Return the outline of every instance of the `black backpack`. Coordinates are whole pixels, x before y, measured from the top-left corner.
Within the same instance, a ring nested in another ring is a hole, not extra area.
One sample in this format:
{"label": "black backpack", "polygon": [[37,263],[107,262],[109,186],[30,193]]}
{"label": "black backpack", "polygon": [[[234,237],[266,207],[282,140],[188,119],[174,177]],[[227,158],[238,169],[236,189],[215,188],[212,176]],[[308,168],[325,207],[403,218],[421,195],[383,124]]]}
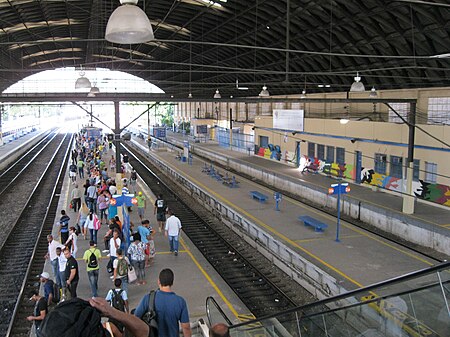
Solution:
{"label": "black backpack", "polygon": [[156,291],[152,290],[149,295],[149,307],[147,312],[143,315],[142,319],[149,327],[149,337],[158,337],[158,331],[157,314],[155,308],[155,301]]}
{"label": "black backpack", "polygon": [[95,254],[96,249],[93,251],[91,251],[91,254],[88,261],[87,267],[90,268],[97,268],[98,266],[98,260],[96,255]]}
{"label": "black backpack", "polygon": [[123,312],[125,312],[125,302],[122,297],[123,290],[121,289],[118,291],[115,290],[117,289],[111,289],[112,293],[111,304],[111,306]]}
{"label": "black backpack", "polygon": [[41,323],[40,332],[40,337],[52,337],[56,336],[73,337],[108,337],[111,335],[103,326],[101,322],[101,313],[96,309],[90,306],[89,302],[76,298],[75,298],[61,303],[50,312]]}

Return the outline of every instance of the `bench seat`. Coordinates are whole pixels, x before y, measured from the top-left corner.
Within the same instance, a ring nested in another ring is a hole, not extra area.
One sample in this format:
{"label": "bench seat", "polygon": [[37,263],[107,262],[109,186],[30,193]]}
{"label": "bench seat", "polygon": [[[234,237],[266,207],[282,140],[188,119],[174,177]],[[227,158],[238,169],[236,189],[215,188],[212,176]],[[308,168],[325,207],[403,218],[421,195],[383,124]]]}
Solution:
{"label": "bench seat", "polygon": [[261,203],[265,202],[268,198],[269,197],[265,195],[260,192],[256,191],[250,191],[250,196],[251,194],[252,198],[259,200]]}
{"label": "bench seat", "polygon": [[323,232],[328,226],[327,224],[323,223],[323,222],[311,217],[312,216],[302,215],[304,216],[299,216],[298,219],[303,222],[305,226],[309,226],[314,227],[316,232]]}

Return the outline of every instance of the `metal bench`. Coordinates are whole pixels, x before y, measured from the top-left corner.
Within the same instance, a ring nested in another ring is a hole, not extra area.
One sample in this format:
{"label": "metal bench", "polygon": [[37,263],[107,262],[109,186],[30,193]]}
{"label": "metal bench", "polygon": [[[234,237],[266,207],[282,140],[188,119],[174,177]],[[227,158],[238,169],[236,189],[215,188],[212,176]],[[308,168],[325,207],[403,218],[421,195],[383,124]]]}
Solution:
{"label": "metal bench", "polygon": [[260,202],[262,203],[266,201],[268,198],[269,197],[265,195],[260,192],[256,191],[250,191],[250,196],[251,194],[252,198],[256,199]]}
{"label": "metal bench", "polygon": [[223,179],[223,184],[231,188],[233,188],[238,187],[239,181],[236,180],[235,176],[234,176],[231,178],[226,175]]}
{"label": "metal bench", "polygon": [[302,215],[304,216],[299,216],[298,219],[303,222],[305,226],[309,226],[314,227],[316,232],[323,232],[328,226],[328,225],[316,219],[311,217],[312,216]]}

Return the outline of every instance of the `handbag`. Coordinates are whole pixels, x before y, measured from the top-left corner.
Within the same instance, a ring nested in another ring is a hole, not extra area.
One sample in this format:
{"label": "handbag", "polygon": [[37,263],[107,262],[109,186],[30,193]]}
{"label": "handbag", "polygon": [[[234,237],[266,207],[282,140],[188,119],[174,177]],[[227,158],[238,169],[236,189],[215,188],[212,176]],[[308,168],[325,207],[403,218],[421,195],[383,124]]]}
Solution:
{"label": "handbag", "polygon": [[137,276],[136,273],[135,268],[132,268],[134,267],[130,265],[128,271],[128,282],[131,283],[132,283],[137,280]]}
{"label": "handbag", "polygon": [[94,216],[93,226],[94,230],[99,230],[101,227],[101,223],[97,216]]}

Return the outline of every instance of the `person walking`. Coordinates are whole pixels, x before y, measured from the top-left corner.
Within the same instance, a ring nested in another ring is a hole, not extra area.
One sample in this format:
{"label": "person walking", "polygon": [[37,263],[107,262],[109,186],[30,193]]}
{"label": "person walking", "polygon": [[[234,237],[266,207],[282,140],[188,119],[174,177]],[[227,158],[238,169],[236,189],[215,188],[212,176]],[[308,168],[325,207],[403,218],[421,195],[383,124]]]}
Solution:
{"label": "person walking", "polygon": [[129,247],[127,252],[131,258],[131,265],[135,268],[136,272],[137,280],[137,284],[142,284],[142,285],[146,284],[145,277],[145,262],[146,256],[145,252],[146,246],[141,240],[141,236],[138,232],[133,235],[133,240]]}
{"label": "person walking", "polygon": [[77,162],[78,173],[80,178],[80,179],[84,179],[84,168],[85,164],[82,158],[80,157]]}
{"label": "person walking", "polygon": [[30,302],[31,300],[35,301],[35,306],[33,311],[33,315],[31,315],[27,317],[27,321],[34,322],[36,335],[38,337],[40,337],[40,329],[42,321],[44,320],[48,312],[48,307],[47,302],[43,296],[39,295],[39,293],[37,290],[33,290],[30,294]]}
{"label": "person walking", "polygon": [[[129,309],[128,296],[127,291],[121,289],[122,283],[121,279],[116,279],[114,282],[114,288],[109,290],[105,299],[107,301],[111,304],[112,307],[122,312],[128,313]],[[113,331],[114,336],[122,335],[124,331],[124,325],[119,321],[114,319],[110,319],[109,322],[114,324],[118,331],[117,332]]]}
{"label": "person walking", "polygon": [[66,242],[65,241],[65,246],[69,248],[73,257],[76,258],[76,254],[78,249],[77,241],[78,237],[77,236],[75,227],[71,226],[69,229],[69,236]]}
{"label": "person walking", "polygon": [[[113,269],[114,267],[114,262],[116,258],[117,260],[117,251],[120,247],[121,243],[121,239],[119,237],[119,232],[118,230],[114,230],[113,232],[113,236],[110,240],[109,246],[109,250],[110,262]],[[114,279],[114,275],[113,275],[109,277]]]}
{"label": "person walking", "polygon": [[138,211],[138,215],[141,221],[143,219],[146,208],[146,198],[140,190],[138,193],[138,196],[136,196]]}
{"label": "person walking", "polygon": [[[170,269],[164,269],[160,271],[158,282],[159,290],[156,291],[155,298],[155,310],[157,315],[158,329],[158,333],[160,337],[166,337],[179,336],[179,324],[180,322],[184,337],[191,337],[192,333],[189,321],[189,316],[187,304],[183,297],[177,295],[171,290],[174,280],[174,272]],[[134,315],[139,318],[142,318],[149,309],[149,304],[150,294],[146,294],[141,300],[135,311]]]}
{"label": "person walking", "polygon": [[99,227],[99,220],[93,209],[91,209],[87,218],[86,217],[85,227],[89,230],[90,234],[90,240],[94,241],[96,245],[97,243],[97,235]]}
{"label": "person walking", "polygon": [[89,209],[86,204],[87,203],[83,202],[80,209],[78,213],[77,222],[79,225],[81,229],[83,237],[86,241],[87,230],[87,227],[85,226],[86,220],[89,214]]}
{"label": "person walking", "polygon": [[95,243],[92,239],[89,243],[90,247],[84,252],[83,259],[86,263],[88,277],[91,289],[92,297],[98,297],[98,282],[100,265],[99,263],[101,256],[100,250],[96,247]]}
{"label": "person walking", "polygon": [[165,236],[169,238],[170,251],[173,252],[176,257],[178,255],[179,237],[181,229],[182,228],[180,220],[174,215],[172,210],[168,209],[168,216],[169,216],[166,221],[165,230]]}
{"label": "person walking", "polygon": [[124,291],[128,291],[128,271],[130,263],[128,257],[124,256],[122,249],[118,248],[116,251],[117,255],[117,257],[113,262],[114,275],[114,280],[120,279],[121,281],[122,288]]}
{"label": "person walking", "polygon": [[76,212],[81,208],[81,199],[82,193],[78,186],[79,185],[75,183],[74,187],[71,192],[71,203],[73,207],[73,211]]}
{"label": "person walking", "polygon": [[97,203],[99,211],[99,218],[101,223],[102,223],[104,217],[106,224],[107,219],[108,219],[107,215],[107,211],[109,206],[109,198],[106,196],[104,191],[98,196],[97,201]]}
{"label": "person walking", "polygon": [[143,220],[140,226],[138,226],[137,230],[140,235],[140,241],[144,244],[145,248],[145,267],[149,267],[150,246],[150,241],[152,238],[151,234],[152,232],[152,227],[151,229],[149,220]]}
{"label": "person walking", "polygon": [[63,252],[67,260],[65,269],[66,281],[67,287],[71,295],[71,298],[76,298],[77,296],[77,289],[79,278],[79,273],[78,264],[76,260],[71,254],[69,249],[65,248]]}
{"label": "person walking", "polygon": [[156,215],[156,217],[158,224],[159,228],[159,232],[162,232],[164,229],[164,227],[166,219],[166,213],[167,205],[163,198],[163,194],[158,194],[156,201],[155,199],[154,210],[154,215]]}
{"label": "person walking", "polygon": [[68,238],[69,234],[69,223],[70,217],[67,215],[65,210],[61,210],[61,217],[59,221],[59,229],[61,242],[66,242]]}

